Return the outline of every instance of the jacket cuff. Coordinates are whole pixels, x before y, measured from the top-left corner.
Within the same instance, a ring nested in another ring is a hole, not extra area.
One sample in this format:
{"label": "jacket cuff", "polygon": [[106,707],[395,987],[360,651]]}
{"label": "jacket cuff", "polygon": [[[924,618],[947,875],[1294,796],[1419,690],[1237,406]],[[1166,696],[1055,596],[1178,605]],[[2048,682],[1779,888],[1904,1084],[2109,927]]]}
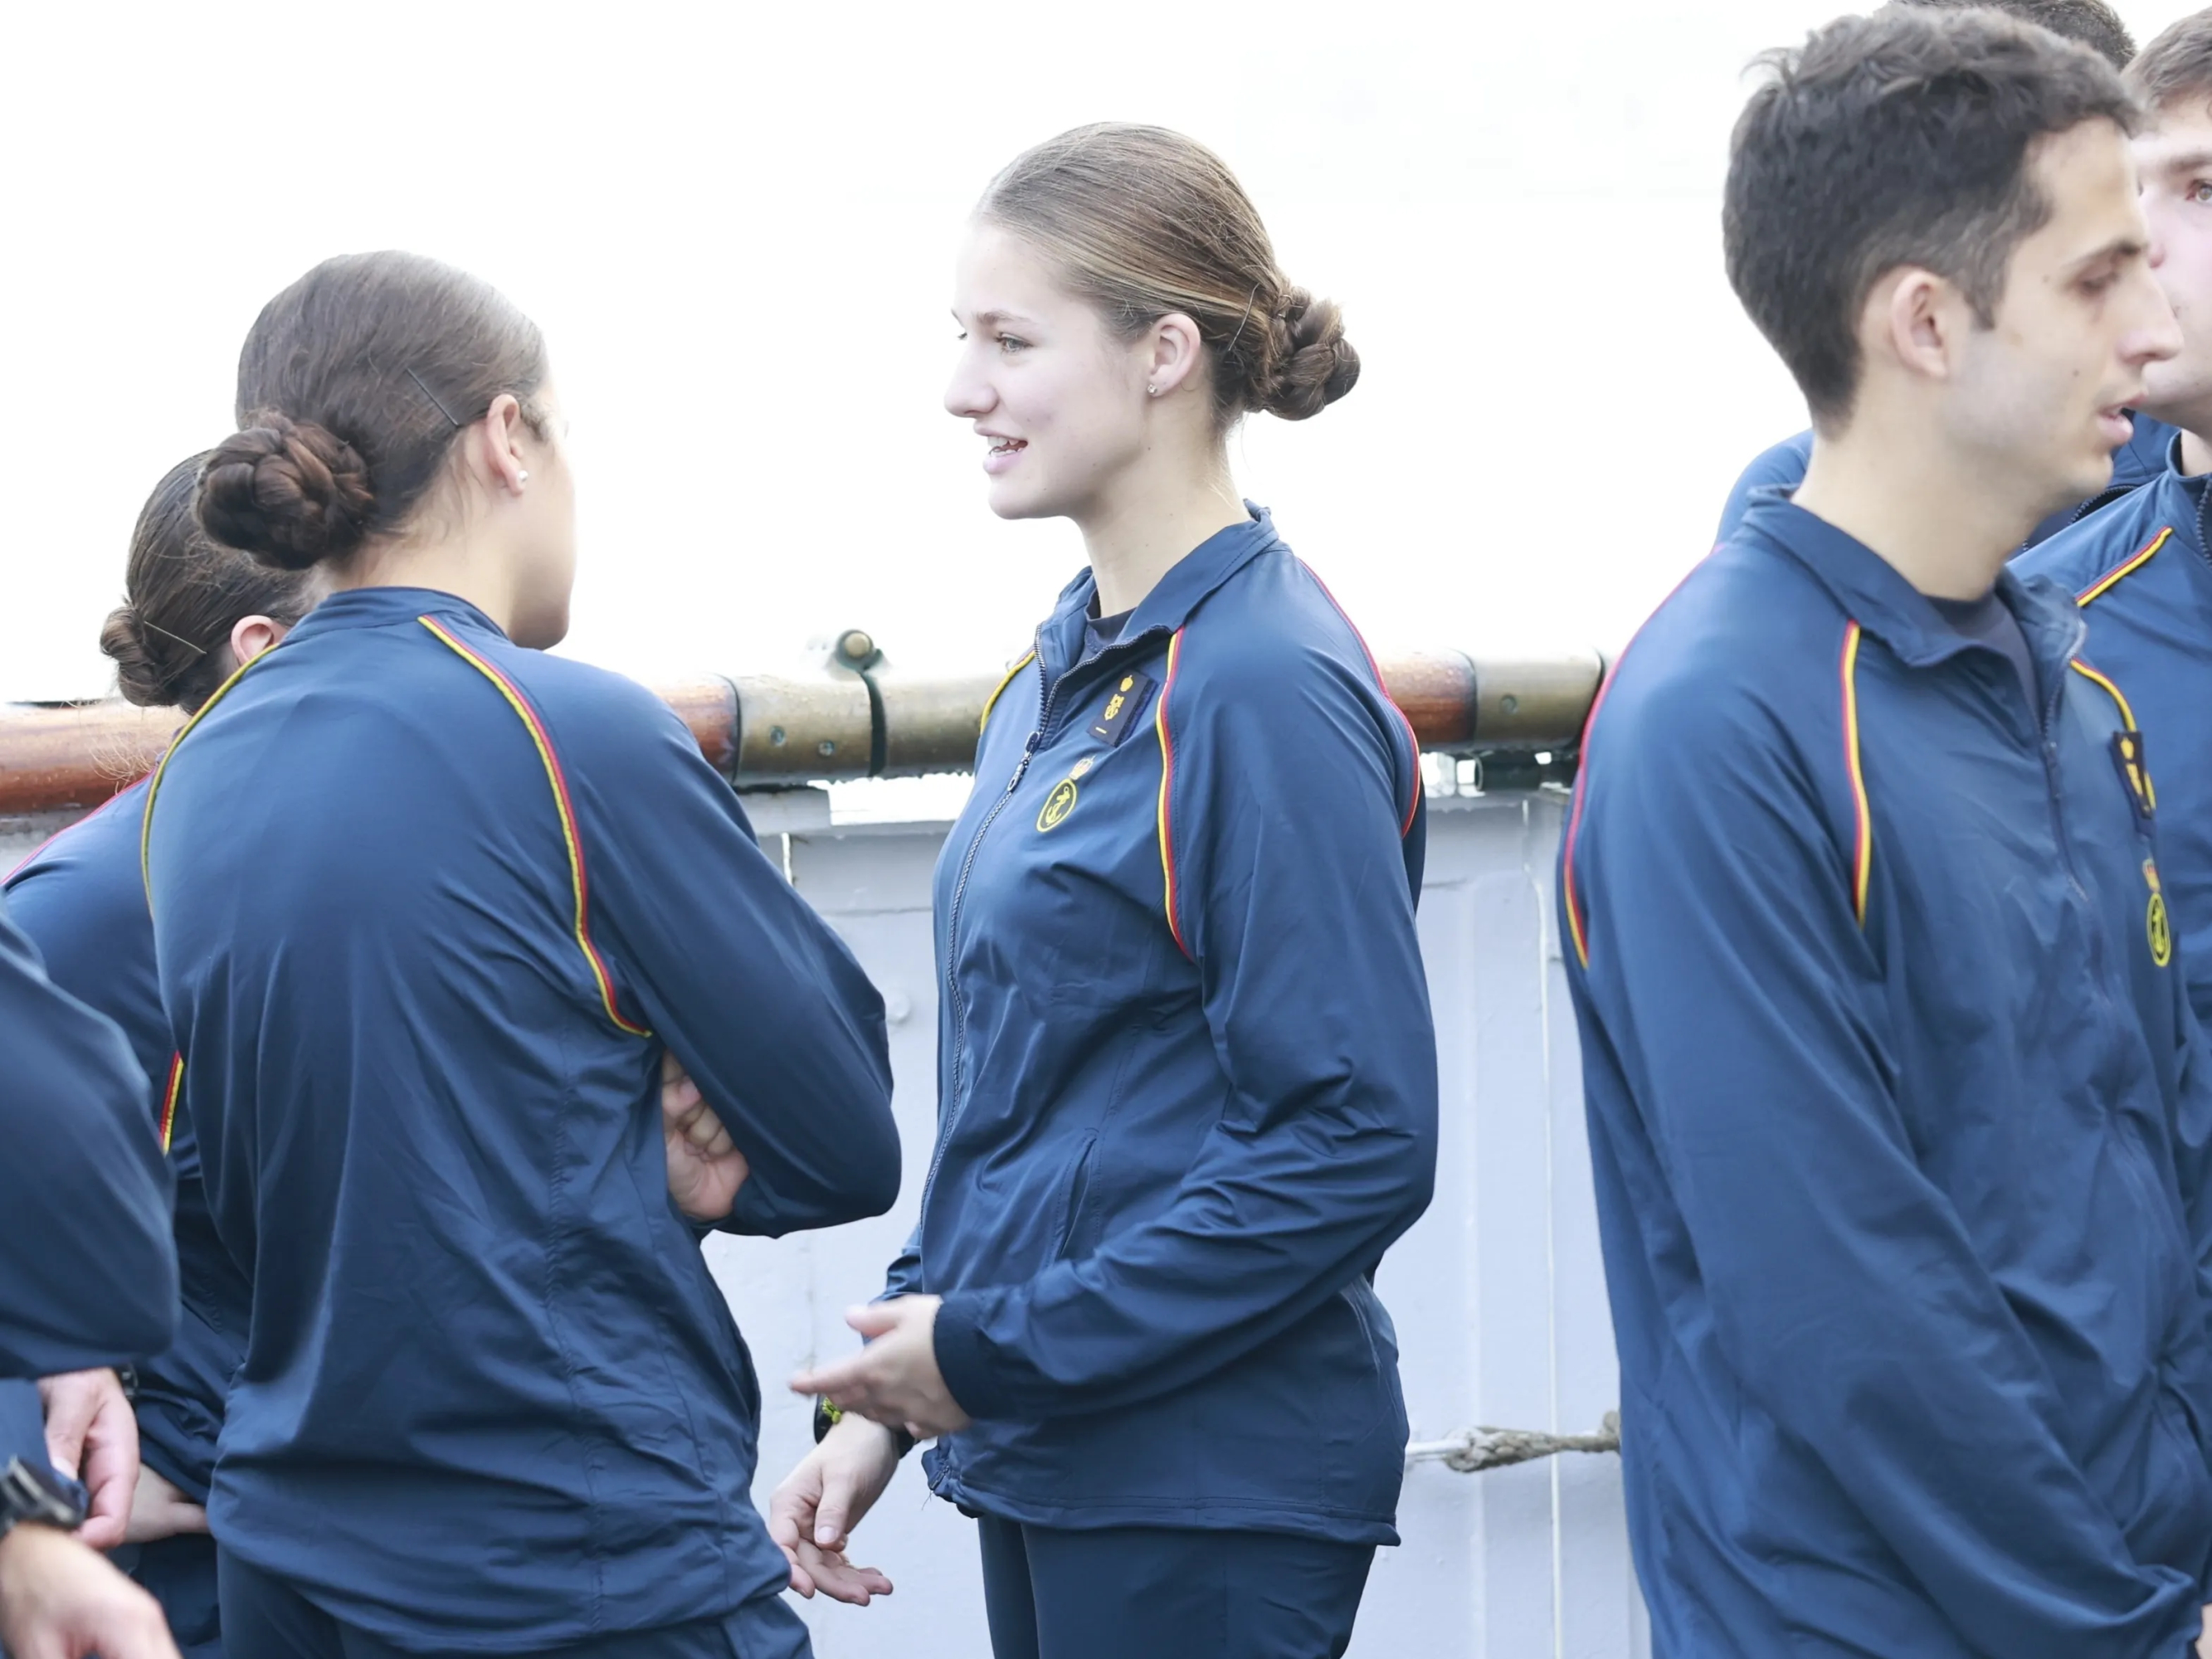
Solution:
{"label": "jacket cuff", "polygon": [[1018,1415],[1012,1393],[995,1375],[994,1351],[979,1328],[995,1310],[996,1293],[971,1290],[944,1297],[933,1326],[933,1348],[938,1367],[952,1397],[968,1416],[977,1420]]}
{"label": "jacket cuff", "polygon": [[34,1382],[26,1380],[12,1379],[0,1382],[0,1469],[16,1456],[33,1468],[51,1472],[45,1440],[43,1407]]}

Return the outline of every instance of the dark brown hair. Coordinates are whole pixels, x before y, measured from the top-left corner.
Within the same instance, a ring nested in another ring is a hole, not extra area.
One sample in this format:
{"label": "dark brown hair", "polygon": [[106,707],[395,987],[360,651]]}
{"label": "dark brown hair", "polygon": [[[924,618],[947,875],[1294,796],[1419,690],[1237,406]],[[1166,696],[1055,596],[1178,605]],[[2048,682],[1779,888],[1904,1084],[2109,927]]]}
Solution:
{"label": "dark brown hair", "polygon": [[2135,41],[2124,21],[2104,0],[1895,0],[1896,3],[1928,9],[1951,10],[1979,5],[2043,27],[2063,38],[2089,47],[2117,69],[2124,70],[2136,54]]}
{"label": "dark brown hair", "polygon": [[301,619],[314,601],[316,580],[304,574],[272,569],[208,538],[196,523],[194,503],[199,475],[212,451],[180,463],[164,476],[143,507],[131,538],[125,582],[126,602],[110,614],[100,634],[100,648],[116,663],[120,692],[131,703],[149,707],[176,706],[195,712],[236,666],[228,647],[231,630],[242,617],[262,614],[287,627]]}
{"label": "dark brown hair", "polygon": [[2212,104],[2212,9],[2178,20],[2154,39],[2130,66],[2126,80],[2152,109],[2161,110],[2189,98]]}
{"label": "dark brown hair", "polygon": [[1291,420],[1306,419],[1350,391],[1359,375],[1359,358],[1345,336],[1338,307],[1290,283],[1278,267],[1269,238],[1255,207],[1221,158],[1194,140],[1164,128],[1099,123],[1066,132],[1022,154],[992,181],[977,209],[979,216],[1020,236],[1044,254],[1067,287],[1100,308],[1115,331],[1132,339],[1164,314],[1182,312],[1197,323],[1210,360],[1217,416],[1224,427],[1247,410],[1264,410]]}
{"label": "dark brown hair", "polygon": [[334,257],[317,266],[266,304],[249,333],[240,356],[236,403],[240,430],[212,453],[201,479],[198,519],[210,535],[270,564],[295,570],[348,556],[367,541],[402,527],[435,483],[459,431],[481,419],[501,393],[513,393],[542,435],[542,416],[532,402],[547,374],[544,344],[538,328],[487,283],[432,259],[401,252]]}
{"label": "dark brown hair", "polygon": [[1848,414],[1862,369],[1856,327],[1866,297],[1882,274],[1911,264],[1955,282],[1984,325],[1992,325],[2014,251],[2051,213],[2030,167],[2036,141],[2098,119],[2133,132],[2140,111],[2115,70],[2090,50],[1987,9],[1942,11],[1890,5],[1869,16],[1846,16],[1816,31],[1802,47],[1767,57],[1768,81],[1754,93],[1735,129],[1723,213],[1728,276],[1746,309],[1796,378],[1819,427]]}

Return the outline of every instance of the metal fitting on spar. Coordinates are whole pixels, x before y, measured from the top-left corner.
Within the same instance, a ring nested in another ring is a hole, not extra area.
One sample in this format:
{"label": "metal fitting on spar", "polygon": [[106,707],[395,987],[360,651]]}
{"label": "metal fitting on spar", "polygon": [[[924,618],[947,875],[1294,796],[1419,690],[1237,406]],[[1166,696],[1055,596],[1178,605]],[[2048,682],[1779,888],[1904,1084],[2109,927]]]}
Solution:
{"label": "metal fitting on spar", "polygon": [[[952,676],[905,674],[890,664],[871,631],[849,628],[836,634],[821,672],[809,676],[699,675],[653,687],[685,721],[708,761],[739,789],[780,788],[823,781],[966,771],[972,763],[981,714],[1003,670]],[[1510,757],[1571,752],[1608,662],[1595,650],[1525,654],[1440,650],[1393,653],[1379,662],[1387,689],[1407,715],[1424,749],[1451,755]],[[182,721],[175,711],[144,709],[115,701],[0,705],[0,816],[55,812],[96,805],[150,769]]]}

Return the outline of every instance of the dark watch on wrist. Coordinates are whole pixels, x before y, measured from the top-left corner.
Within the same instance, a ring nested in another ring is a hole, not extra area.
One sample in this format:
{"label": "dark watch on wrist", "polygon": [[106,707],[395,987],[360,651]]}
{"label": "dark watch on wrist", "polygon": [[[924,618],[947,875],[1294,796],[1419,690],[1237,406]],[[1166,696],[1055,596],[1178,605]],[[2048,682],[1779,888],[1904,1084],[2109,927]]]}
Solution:
{"label": "dark watch on wrist", "polygon": [[[825,1396],[817,1396],[813,1414],[813,1437],[817,1444],[824,1439],[830,1431],[847,1413]],[[915,1438],[903,1428],[886,1427],[893,1437],[896,1456],[902,1459],[917,1444]]]}
{"label": "dark watch on wrist", "polygon": [[12,1457],[0,1474],[0,1538],[24,1522],[41,1524],[71,1532],[86,1520],[87,1510],[82,1488],[19,1457]]}

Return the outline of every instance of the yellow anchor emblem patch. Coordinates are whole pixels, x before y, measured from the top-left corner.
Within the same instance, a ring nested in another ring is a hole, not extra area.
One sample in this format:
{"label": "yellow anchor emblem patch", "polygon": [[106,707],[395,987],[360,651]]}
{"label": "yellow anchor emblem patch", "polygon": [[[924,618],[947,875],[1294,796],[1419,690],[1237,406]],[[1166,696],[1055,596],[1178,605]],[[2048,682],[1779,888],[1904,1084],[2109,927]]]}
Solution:
{"label": "yellow anchor emblem patch", "polygon": [[2147,932],[2154,963],[2162,968],[2170,963],[2173,953],[2170,919],[2154,861],[2146,858],[2142,866],[2150,893],[2147,913]]}
{"label": "yellow anchor emblem patch", "polygon": [[1078,797],[1077,781],[1092,769],[1092,760],[1087,757],[1077,763],[1069,775],[1057,784],[1048,794],[1037,817],[1036,826],[1039,831],[1049,831],[1063,822],[1074,808]]}

